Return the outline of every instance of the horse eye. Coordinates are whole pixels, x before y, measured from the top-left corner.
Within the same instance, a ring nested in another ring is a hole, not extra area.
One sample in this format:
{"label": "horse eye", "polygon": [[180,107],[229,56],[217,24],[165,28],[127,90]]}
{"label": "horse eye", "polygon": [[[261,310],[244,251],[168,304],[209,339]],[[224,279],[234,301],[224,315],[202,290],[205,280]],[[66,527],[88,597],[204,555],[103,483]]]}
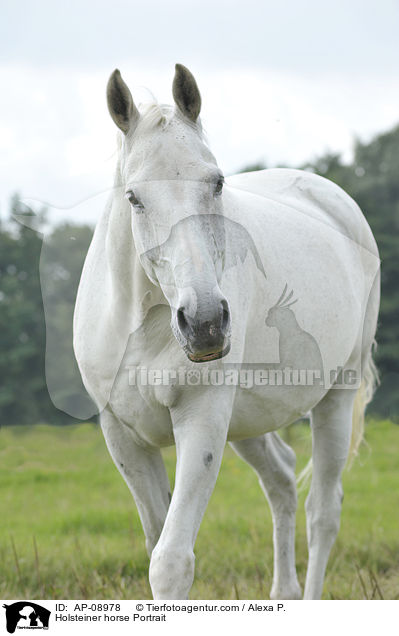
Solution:
{"label": "horse eye", "polygon": [[135,195],[133,191],[128,191],[126,194],[126,198],[128,199],[132,206],[141,210],[143,210],[144,206]]}
{"label": "horse eye", "polygon": [[224,178],[222,177],[220,177],[217,182],[215,187],[214,194],[217,196],[221,194],[223,187],[224,182]]}

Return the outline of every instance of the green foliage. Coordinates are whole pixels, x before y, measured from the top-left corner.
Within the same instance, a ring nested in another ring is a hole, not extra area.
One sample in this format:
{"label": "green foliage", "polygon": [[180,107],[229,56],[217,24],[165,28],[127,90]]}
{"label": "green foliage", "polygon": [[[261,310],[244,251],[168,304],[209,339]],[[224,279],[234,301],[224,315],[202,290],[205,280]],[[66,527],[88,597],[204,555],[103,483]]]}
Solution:
{"label": "green foliage", "polygon": [[373,411],[387,417],[399,416],[399,261],[398,257],[399,246],[399,126],[391,131],[376,137],[369,143],[356,142],[353,162],[345,165],[339,155],[327,155],[303,167],[338,183],[357,202],[365,215],[375,236],[379,248],[381,261],[381,305],[377,335],[378,346],[376,360],[381,376],[381,385],[371,406]]}
{"label": "green foliage", "polygon": [[[1,353],[0,362],[0,423],[10,424],[25,421],[36,421],[48,415],[50,406],[43,371],[44,367],[45,333],[40,289],[39,270],[38,266],[41,246],[41,241],[37,233],[11,219],[7,227],[2,227],[0,234],[0,346]],[[11,213],[26,215],[26,211],[18,201],[18,197],[14,197],[11,206]],[[29,410],[29,420],[26,416]]]}
{"label": "green foliage", "polygon": [[[67,427],[11,427],[0,430],[0,513],[2,520],[0,543],[0,597],[4,599],[17,598],[97,598],[150,598],[148,579],[149,560],[146,553],[142,528],[131,494],[109,456],[100,429],[91,424]],[[397,487],[397,451],[399,440],[399,428],[388,421],[371,421],[366,428],[366,444],[361,449],[360,456],[351,469],[344,472],[344,498],[341,528],[327,567],[324,599],[398,598],[399,554],[399,495]],[[269,598],[273,569],[272,526],[270,510],[253,471],[236,456],[230,448],[226,448],[219,477],[203,520],[196,544],[196,573],[191,599]],[[304,509],[305,492],[300,492],[297,520],[296,560],[300,582],[303,588],[307,561],[306,527]],[[299,473],[309,458],[311,446],[309,427],[298,423],[288,429],[291,444],[297,453]],[[163,451],[170,480],[174,483],[175,449],[171,448]]]}
{"label": "green foliage", "polygon": [[266,169],[266,165],[263,162],[259,161],[254,163],[248,164],[249,165],[243,167],[239,172],[243,173],[255,171],[258,171]]}
{"label": "green foliage", "polygon": [[[43,268],[39,268],[42,250],[42,235],[40,231],[45,225],[46,219],[45,210],[40,210],[35,214],[22,204],[16,194],[11,201],[9,220],[0,227],[0,425],[29,424],[44,421],[55,423],[72,422],[70,418],[53,406],[48,393],[45,377],[45,362],[46,334],[40,275],[47,281],[47,293],[53,310],[47,317],[49,329],[56,320],[60,333],[68,333],[67,325],[72,325],[72,309],[81,269],[92,233],[90,227],[65,225],[55,228],[50,238],[46,243],[46,259],[42,260]],[[65,386],[68,386],[68,375],[70,367],[65,366]],[[76,240],[68,240],[72,234]],[[21,222],[15,221],[15,214]],[[29,229],[31,224],[36,230]]]}

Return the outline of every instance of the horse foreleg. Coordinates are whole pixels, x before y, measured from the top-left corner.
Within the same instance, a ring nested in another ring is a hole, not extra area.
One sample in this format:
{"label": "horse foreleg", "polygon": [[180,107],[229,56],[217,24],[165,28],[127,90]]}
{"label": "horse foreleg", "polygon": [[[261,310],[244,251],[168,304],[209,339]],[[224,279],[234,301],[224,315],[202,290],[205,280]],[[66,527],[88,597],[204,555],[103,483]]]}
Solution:
{"label": "horse foreleg", "polygon": [[107,446],[116,466],[127,484],[135,500],[145,535],[147,552],[151,556],[152,551],[158,540],[166,517],[170,499],[170,486],[161,454],[159,449],[141,446],[136,443],[129,428],[118,420],[113,414],[106,410],[101,415],[100,422]]}
{"label": "horse foreleg", "polygon": [[347,459],[351,436],[353,403],[355,394],[352,390],[332,389],[312,411],[313,471],[311,486],[306,502],[307,528],[309,556],[304,599],[319,599],[322,593],[325,571],[330,552],[336,538],[339,529],[341,508],[343,493],[341,482],[341,474]]}
{"label": "horse foreleg", "polygon": [[236,453],[254,469],[259,478],[260,484],[270,505],[273,519],[274,567],[273,581],[271,595],[271,599],[300,599],[302,594],[297,578],[295,563],[295,522],[297,503],[295,472],[296,459],[294,451],[281,439],[277,433],[269,433],[260,437],[230,443]]}
{"label": "horse foreleg", "polygon": [[216,481],[222,458],[227,435],[228,419],[209,410],[213,400],[207,400],[207,404],[191,404],[189,409],[182,409],[172,414],[177,457],[175,487],[165,523],[159,541],[152,554],[150,566],[150,582],[154,599],[187,599],[194,577],[194,563],[195,559],[193,549],[201,521]]}

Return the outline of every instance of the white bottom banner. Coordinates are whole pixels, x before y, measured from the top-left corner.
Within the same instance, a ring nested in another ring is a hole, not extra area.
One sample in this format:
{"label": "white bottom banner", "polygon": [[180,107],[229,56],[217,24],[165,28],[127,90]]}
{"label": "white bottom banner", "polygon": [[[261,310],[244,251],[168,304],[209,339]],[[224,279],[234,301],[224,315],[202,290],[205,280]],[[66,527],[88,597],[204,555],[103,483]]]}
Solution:
{"label": "white bottom banner", "polygon": [[260,630],[264,633],[280,635],[306,632],[307,636],[317,635],[336,636],[340,633],[347,633],[351,627],[364,636],[374,635],[386,627],[390,633],[395,624],[399,607],[397,601],[254,601],[247,600],[231,601],[156,601],[124,600],[116,601],[46,600],[32,601],[28,600],[1,600],[0,634],[21,634],[20,630],[42,630],[52,634],[97,634],[130,634],[135,633],[176,635],[204,629],[212,629],[213,633],[231,628],[235,630]]}

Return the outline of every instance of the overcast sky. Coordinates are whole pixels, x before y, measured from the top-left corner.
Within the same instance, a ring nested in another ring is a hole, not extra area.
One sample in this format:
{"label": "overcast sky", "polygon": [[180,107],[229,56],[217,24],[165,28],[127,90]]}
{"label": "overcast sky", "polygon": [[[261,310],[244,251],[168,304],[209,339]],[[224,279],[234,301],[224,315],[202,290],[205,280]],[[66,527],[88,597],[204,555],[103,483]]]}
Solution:
{"label": "overcast sky", "polygon": [[107,112],[104,87],[113,68],[119,67],[137,103],[148,98],[147,87],[160,102],[170,103],[175,62],[186,64],[196,77],[203,99],[202,119],[212,150],[226,175],[259,160],[270,166],[281,164],[297,165],[328,150],[340,152],[349,160],[355,135],[365,141],[399,122],[399,0],[273,0],[140,0],[68,0],[2,0],[0,12],[0,204],[4,215],[11,192],[17,190],[26,198],[51,204],[51,219],[96,220],[102,210],[104,195],[99,194],[112,185],[115,156],[115,127]]}

